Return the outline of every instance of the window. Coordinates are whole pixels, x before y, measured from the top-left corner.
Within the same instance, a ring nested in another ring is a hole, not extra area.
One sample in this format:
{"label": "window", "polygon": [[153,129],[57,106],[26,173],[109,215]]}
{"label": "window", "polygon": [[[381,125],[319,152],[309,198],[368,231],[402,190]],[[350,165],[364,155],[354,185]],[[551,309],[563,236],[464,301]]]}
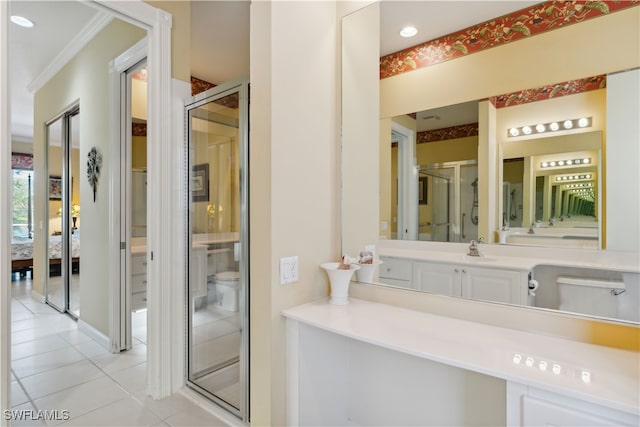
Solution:
{"label": "window", "polygon": [[12,239],[17,240],[31,239],[33,236],[33,171],[29,170],[13,169],[13,216]]}

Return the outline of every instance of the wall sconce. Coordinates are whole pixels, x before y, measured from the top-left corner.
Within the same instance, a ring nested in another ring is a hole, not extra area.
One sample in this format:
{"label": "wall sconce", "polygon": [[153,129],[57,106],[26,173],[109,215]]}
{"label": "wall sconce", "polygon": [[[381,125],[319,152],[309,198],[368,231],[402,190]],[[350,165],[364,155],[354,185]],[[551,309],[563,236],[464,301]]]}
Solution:
{"label": "wall sconce", "polygon": [[507,134],[508,137],[516,137],[525,135],[538,134],[560,131],[561,130],[570,130],[574,128],[582,128],[591,127],[593,118],[589,117],[582,118],[538,124],[512,128],[508,129]]}

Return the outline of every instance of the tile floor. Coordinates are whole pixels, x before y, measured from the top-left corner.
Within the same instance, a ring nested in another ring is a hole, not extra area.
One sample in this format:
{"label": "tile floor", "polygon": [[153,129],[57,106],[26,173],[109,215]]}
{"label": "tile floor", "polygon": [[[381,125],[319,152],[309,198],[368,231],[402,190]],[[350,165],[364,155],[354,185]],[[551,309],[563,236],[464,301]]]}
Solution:
{"label": "tile floor", "polygon": [[14,420],[11,425],[20,426],[60,425],[65,426],[226,426],[230,425],[182,394],[177,394],[159,401],[154,401],[145,395],[146,369],[146,316],[144,312],[135,313],[133,333],[135,343],[130,351],[117,354],[110,353],[77,329],[77,324],[74,320],[31,298],[31,283],[29,278],[12,282],[12,409],[24,415],[37,415],[39,411],[58,411],[56,420]]}

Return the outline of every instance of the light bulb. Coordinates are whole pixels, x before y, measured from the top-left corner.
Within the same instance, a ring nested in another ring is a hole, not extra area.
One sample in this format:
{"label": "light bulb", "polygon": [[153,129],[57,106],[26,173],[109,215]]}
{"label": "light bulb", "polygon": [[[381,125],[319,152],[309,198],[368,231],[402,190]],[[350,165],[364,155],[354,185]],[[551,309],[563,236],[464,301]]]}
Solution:
{"label": "light bulb", "polygon": [[587,118],[580,118],[578,122],[578,126],[582,128],[582,127],[586,127],[588,125],[589,121]]}
{"label": "light bulb", "polygon": [[545,125],[543,124],[538,124],[536,127],[536,131],[539,133],[541,133],[545,131],[546,129]]}
{"label": "light bulb", "polygon": [[565,122],[564,120],[563,127],[566,129],[571,129],[573,126],[573,122],[570,120],[566,120]]}
{"label": "light bulb", "polygon": [[556,122],[552,122],[554,123],[550,123],[549,126],[552,131],[557,131],[559,128],[559,124]]}
{"label": "light bulb", "polygon": [[522,129],[523,133],[526,135],[528,135],[532,133],[532,131],[531,127],[527,126],[524,126]]}
{"label": "light bulb", "polygon": [[509,134],[513,137],[518,136],[519,134],[519,132],[517,128],[512,128],[509,130]]}

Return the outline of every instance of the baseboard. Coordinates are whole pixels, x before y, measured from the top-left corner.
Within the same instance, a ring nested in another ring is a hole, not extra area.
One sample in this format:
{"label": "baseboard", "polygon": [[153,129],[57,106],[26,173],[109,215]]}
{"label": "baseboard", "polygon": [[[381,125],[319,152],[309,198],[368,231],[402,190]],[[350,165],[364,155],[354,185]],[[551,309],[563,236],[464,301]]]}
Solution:
{"label": "baseboard", "polygon": [[31,293],[31,297],[36,301],[43,304],[47,301],[46,300],[45,296],[41,294],[34,289],[32,287]]}
{"label": "baseboard", "polygon": [[78,321],[78,330],[82,332],[87,335],[108,351],[111,351],[109,337],[98,330],[89,324],[80,319]]}

